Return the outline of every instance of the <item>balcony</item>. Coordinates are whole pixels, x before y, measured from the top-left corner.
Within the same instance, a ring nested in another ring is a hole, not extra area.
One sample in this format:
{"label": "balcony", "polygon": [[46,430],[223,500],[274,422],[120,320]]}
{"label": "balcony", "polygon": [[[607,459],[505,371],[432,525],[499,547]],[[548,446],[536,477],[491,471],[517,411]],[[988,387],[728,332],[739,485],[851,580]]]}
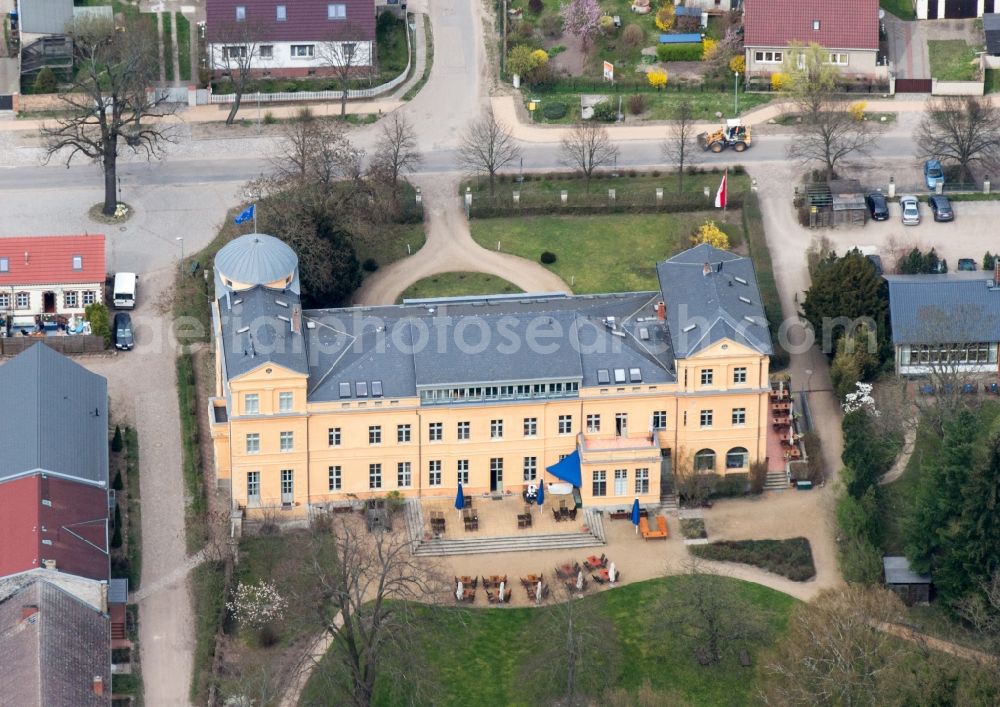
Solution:
{"label": "balcony", "polygon": [[609,462],[641,459],[650,460],[659,460],[661,446],[658,432],[647,432],[643,434],[637,434],[621,436],[611,434],[587,433],[578,435],[578,445],[582,461],[586,463]]}

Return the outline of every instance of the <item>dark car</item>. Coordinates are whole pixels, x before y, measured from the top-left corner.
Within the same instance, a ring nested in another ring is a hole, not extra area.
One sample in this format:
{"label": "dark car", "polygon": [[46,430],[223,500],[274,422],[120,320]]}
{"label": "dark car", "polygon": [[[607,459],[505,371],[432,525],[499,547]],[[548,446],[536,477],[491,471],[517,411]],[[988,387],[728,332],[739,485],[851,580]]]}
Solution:
{"label": "dark car", "polygon": [[879,255],[875,254],[871,254],[866,256],[868,260],[872,263],[877,275],[880,276],[883,274],[883,268],[881,259]]}
{"label": "dark car", "polygon": [[934,221],[945,222],[954,221],[954,212],[948,197],[941,195],[933,195],[928,198],[928,203],[933,215]]}
{"label": "dark car", "polygon": [[131,350],[134,346],[134,338],[130,316],[128,313],[120,312],[115,315],[113,323],[113,334],[116,349],[123,350]]}
{"label": "dark car", "polygon": [[948,271],[947,259],[940,259],[930,267],[930,273],[935,274],[946,274]]}
{"label": "dark car", "polygon": [[889,211],[887,201],[884,195],[880,193],[872,193],[866,196],[866,203],[873,220],[878,221],[884,221],[889,219]]}
{"label": "dark car", "polygon": [[974,259],[968,258],[962,258],[958,260],[957,267],[957,271],[976,271],[976,263]]}

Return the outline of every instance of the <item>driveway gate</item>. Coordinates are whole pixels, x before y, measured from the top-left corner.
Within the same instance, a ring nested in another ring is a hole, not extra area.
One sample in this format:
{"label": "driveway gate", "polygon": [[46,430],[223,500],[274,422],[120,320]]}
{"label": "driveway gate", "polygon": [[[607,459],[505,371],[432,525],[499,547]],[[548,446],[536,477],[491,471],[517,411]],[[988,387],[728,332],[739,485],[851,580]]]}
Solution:
{"label": "driveway gate", "polygon": [[973,18],[977,17],[978,13],[978,0],[945,0],[945,18],[950,19]]}
{"label": "driveway gate", "polygon": [[932,89],[932,79],[899,79],[897,78],[895,82],[895,93],[930,93]]}
{"label": "driveway gate", "polygon": [[0,110],[13,110],[13,95],[0,95]]}

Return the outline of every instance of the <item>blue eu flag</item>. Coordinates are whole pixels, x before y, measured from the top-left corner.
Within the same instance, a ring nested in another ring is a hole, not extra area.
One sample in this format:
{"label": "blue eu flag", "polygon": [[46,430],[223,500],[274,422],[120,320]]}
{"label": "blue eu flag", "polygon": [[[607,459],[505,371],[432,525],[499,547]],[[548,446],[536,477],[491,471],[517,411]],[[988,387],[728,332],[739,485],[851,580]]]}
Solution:
{"label": "blue eu flag", "polygon": [[251,204],[234,218],[234,223],[238,225],[250,220],[254,218],[255,212],[255,204]]}

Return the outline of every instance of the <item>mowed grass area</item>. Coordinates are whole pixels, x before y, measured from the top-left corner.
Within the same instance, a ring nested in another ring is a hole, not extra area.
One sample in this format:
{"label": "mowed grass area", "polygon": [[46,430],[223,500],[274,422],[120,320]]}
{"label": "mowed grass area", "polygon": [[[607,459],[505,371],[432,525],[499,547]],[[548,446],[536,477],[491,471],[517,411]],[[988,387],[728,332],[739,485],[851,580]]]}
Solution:
{"label": "mowed grass area", "polygon": [[421,280],[408,287],[397,300],[399,304],[405,299],[411,299],[475,295],[519,293],[524,291],[512,283],[502,278],[492,275],[474,272],[451,272],[435,275]]}
{"label": "mowed grass area", "polygon": [[[694,705],[732,706],[751,704],[758,682],[762,654],[784,631],[796,600],[765,587],[725,577],[713,577],[711,581],[733,584],[744,610],[760,616],[770,636],[757,643],[745,643],[755,668],[742,668],[732,656],[713,666],[700,666],[694,655],[694,641],[681,629],[669,631],[657,625],[659,599],[667,594],[687,591],[688,576],[672,576],[641,582],[588,596],[581,600],[614,627],[605,638],[610,649],[621,653],[621,670],[616,680],[609,677],[604,689],[622,688],[634,695],[646,680],[657,693],[677,696]],[[542,703],[539,696],[530,692],[532,662],[551,642],[565,639],[552,633],[552,623],[543,620],[548,613],[560,610],[556,605],[538,609],[426,607],[419,641],[429,662],[429,671],[441,683],[434,692],[436,705],[449,706],[484,705],[527,706]],[[311,679],[299,705],[333,704],[338,702],[317,679]],[[379,705],[397,704],[377,684],[374,704]]]}
{"label": "mowed grass area", "polygon": [[578,294],[653,290],[658,288],[655,263],[691,246],[692,233],[707,220],[713,220],[729,235],[731,248],[742,243],[742,229],[739,212],[729,211],[727,224],[721,221],[721,211],[686,213],[622,214],[579,216],[546,216],[511,218],[473,219],[470,224],[473,238],[484,248],[495,249],[499,240],[502,252],[511,253],[538,262],[542,252],[549,251],[557,256],[556,262],[546,266],[559,275]]}
{"label": "mowed grass area", "polygon": [[[728,93],[715,90],[702,90],[690,89],[681,91],[667,89],[660,92],[641,91],[645,104],[645,110],[637,116],[629,112],[629,93],[607,93],[607,99],[617,106],[620,95],[622,99],[621,111],[626,117],[625,124],[643,120],[671,120],[677,107],[684,101],[690,102],[694,119],[700,121],[718,121],[722,124],[725,118],[733,117],[734,99],[732,87]],[[581,121],[580,99],[582,95],[593,95],[602,91],[571,93],[550,92],[546,93],[535,92],[525,88],[522,92],[526,107],[532,98],[542,98],[538,110],[534,111],[534,121],[540,123],[572,124]],[[751,109],[769,103],[777,96],[773,93],[745,93],[741,90],[739,94],[739,109],[741,114]],[[547,105],[556,102],[566,104],[566,114],[560,119],[547,119],[541,110]],[[716,112],[722,113],[723,118],[716,118]]]}
{"label": "mowed grass area", "polygon": [[[589,187],[589,193],[607,196],[607,189],[615,188],[619,199],[641,193],[647,194],[650,204],[655,203],[655,190],[662,187],[666,198],[678,193],[678,177],[675,171],[640,173],[635,170],[619,169],[617,177],[611,177],[612,168],[595,171]],[[496,189],[497,195],[509,198],[512,190],[519,190],[522,203],[530,202],[534,197],[551,197],[558,200],[561,190],[567,191],[569,196],[586,193],[588,188],[586,180],[571,172],[524,173],[524,182],[517,183],[517,173],[506,173],[499,176]],[[710,188],[713,199],[723,174],[708,165],[705,169],[685,174],[682,181],[680,192],[686,195],[702,195],[705,187]],[[741,194],[750,188],[750,179],[745,172],[730,170],[727,183],[730,196]],[[474,197],[478,194],[489,195],[489,183],[486,178],[480,177],[460,183],[459,193],[464,194],[467,187],[471,189]]]}
{"label": "mowed grass area", "polygon": [[890,13],[903,20],[913,20],[915,16],[913,0],[880,0],[880,7]]}
{"label": "mowed grass area", "polygon": [[963,81],[974,80],[977,75],[977,69],[973,63],[976,59],[976,48],[962,40],[927,40],[931,75],[939,80],[956,80]]}

